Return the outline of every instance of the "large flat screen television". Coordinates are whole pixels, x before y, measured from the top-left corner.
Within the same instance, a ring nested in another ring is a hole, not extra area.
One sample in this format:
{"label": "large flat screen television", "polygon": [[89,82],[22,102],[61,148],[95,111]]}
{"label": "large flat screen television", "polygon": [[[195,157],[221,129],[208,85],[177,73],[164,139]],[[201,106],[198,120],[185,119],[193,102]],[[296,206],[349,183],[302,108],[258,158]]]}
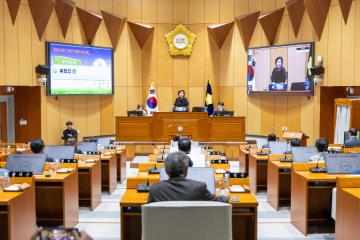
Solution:
{"label": "large flat screen television", "polygon": [[283,45],[267,47],[251,48],[248,49],[248,58],[247,77],[248,95],[300,95],[313,96],[314,92],[313,78],[310,74],[309,67],[313,66],[314,56],[314,43],[298,43],[300,44]]}
{"label": "large flat screen television", "polygon": [[109,48],[77,45],[52,42],[47,42],[46,48],[47,54],[47,64],[50,69],[47,85],[47,95],[112,95],[114,92],[113,49]]}

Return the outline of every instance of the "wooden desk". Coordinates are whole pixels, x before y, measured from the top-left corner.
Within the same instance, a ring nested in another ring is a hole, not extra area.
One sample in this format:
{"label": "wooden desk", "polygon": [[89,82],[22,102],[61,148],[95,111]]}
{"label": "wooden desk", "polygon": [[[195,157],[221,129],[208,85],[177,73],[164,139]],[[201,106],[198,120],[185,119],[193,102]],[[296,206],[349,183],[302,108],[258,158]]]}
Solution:
{"label": "wooden desk", "polygon": [[290,205],[291,187],[291,169],[292,163],[283,163],[279,161],[268,161],[267,188],[267,200],[270,205],[277,211],[280,205],[286,205],[286,206]]}
{"label": "wooden desk", "polygon": [[3,190],[0,190],[0,239],[7,240],[30,239],[37,229],[36,225],[35,204],[35,186],[33,185],[29,188],[22,192],[3,192]]}
{"label": "wooden desk", "polygon": [[122,149],[124,150],[120,150],[116,151],[117,165],[117,181],[121,183],[123,181],[126,179],[126,160],[127,162],[126,153],[126,149]]}
{"label": "wooden desk", "polygon": [[36,175],[35,178],[36,204],[36,208],[37,224],[40,226],[57,226],[62,225],[68,228],[73,227],[78,224],[78,208],[79,204],[78,181],[78,174],[76,170],[70,173],[53,174],[52,176],[48,177],[44,175]]}
{"label": "wooden desk", "polygon": [[[233,238],[234,240],[245,239],[257,239],[257,209],[258,203],[255,196],[250,193],[238,193],[236,194],[231,194],[232,197],[238,197],[240,201],[235,203],[231,201],[232,207],[232,224]],[[126,240],[141,240],[141,206],[147,203],[148,193],[139,193],[134,189],[127,189],[120,202],[121,212],[121,239]]]}
{"label": "wooden desk", "polygon": [[250,188],[252,193],[256,194],[258,190],[266,190],[267,188],[267,176],[268,160],[268,156],[261,156],[254,154],[250,154],[249,157],[249,168]]}
{"label": "wooden desk", "polygon": [[[310,227],[315,226],[320,227],[326,225],[326,232],[334,232],[334,221],[330,218],[331,202],[332,189],[336,186],[336,178],[343,175],[332,175],[325,173],[312,173],[307,170],[299,171],[294,170],[295,163],[291,173],[291,223],[302,233],[306,235],[314,229]],[[317,164],[316,163],[311,165],[313,166]],[[320,230],[317,227],[317,232]]]}
{"label": "wooden desk", "polygon": [[239,167],[240,171],[242,171],[248,174],[249,172],[249,150],[242,149],[241,151],[240,149],[239,163]]}
{"label": "wooden desk", "polygon": [[346,179],[342,178],[337,178],[337,193],[336,200],[337,198],[336,207],[336,225],[335,227],[336,239],[343,239],[356,240],[360,239],[360,230],[359,226],[360,215],[359,217],[360,209],[360,177],[350,177]]}
{"label": "wooden desk", "polygon": [[110,194],[111,194],[116,190],[117,180],[117,159],[115,154],[111,155],[101,155],[101,179],[102,191],[106,191]]}
{"label": "wooden desk", "polygon": [[79,193],[79,205],[89,207],[93,210],[100,204],[101,200],[101,161],[97,161],[93,163],[88,163],[78,162],[78,171]]}
{"label": "wooden desk", "polygon": [[[173,112],[155,112],[152,117],[116,117],[116,141],[168,141],[174,137],[175,135],[180,133],[187,136],[196,141],[221,141],[228,142],[245,141],[245,117],[208,117],[208,113],[200,112],[179,113]],[[183,131],[178,131],[180,126]]]}

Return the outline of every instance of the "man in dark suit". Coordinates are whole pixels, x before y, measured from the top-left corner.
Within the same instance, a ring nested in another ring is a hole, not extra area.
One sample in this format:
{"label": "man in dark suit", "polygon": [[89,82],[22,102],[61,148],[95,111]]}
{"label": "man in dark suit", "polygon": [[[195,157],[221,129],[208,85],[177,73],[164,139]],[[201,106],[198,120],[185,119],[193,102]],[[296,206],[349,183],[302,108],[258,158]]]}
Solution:
{"label": "man in dark suit", "polygon": [[[189,155],[191,151],[191,142],[188,138],[188,137],[183,136],[179,138],[178,147],[179,151],[183,152],[188,155]],[[189,156],[189,167],[191,167],[193,166],[193,162]]]}
{"label": "man in dark suit", "polygon": [[165,201],[220,201],[227,202],[228,198],[224,196],[217,197],[209,192],[205,183],[188,179],[186,179],[188,168],[189,158],[185,153],[181,152],[176,152],[168,155],[165,160],[165,170],[170,179],[163,181],[153,185],[150,189],[148,200],[148,203],[154,202]]}
{"label": "man in dark suit", "polygon": [[224,112],[226,112],[226,110],[224,106],[224,102],[220,101],[218,103],[217,110],[216,108],[213,114],[213,116],[219,116],[219,113]]}
{"label": "man in dark suit", "polygon": [[353,128],[352,127],[349,131],[350,135],[350,140],[349,138],[346,142],[345,140],[344,146],[352,147],[356,147],[360,146],[360,139],[357,138],[357,129]]}

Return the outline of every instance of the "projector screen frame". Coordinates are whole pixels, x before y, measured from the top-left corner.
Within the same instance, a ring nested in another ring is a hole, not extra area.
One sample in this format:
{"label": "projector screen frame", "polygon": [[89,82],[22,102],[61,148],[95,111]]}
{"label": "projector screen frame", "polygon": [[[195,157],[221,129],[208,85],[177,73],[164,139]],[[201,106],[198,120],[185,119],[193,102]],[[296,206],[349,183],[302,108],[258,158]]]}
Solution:
{"label": "projector screen frame", "polygon": [[[94,46],[86,45],[79,44],[67,43],[52,41],[45,41],[45,48],[46,64],[49,68],[49,74],[47,75],[46,88],[46,96],[114,96],[115,87],[114,66],[114,49],[111,47]],[[106,49],[111,50],[111,60],[112,64],[111,69],[111,76],[112,74],[111,81],[111,93],[101,94],[52,94],[51,91],[51,72],[50,53],[50,49],[49,49],[51,44],[57,44],[71,46],[86,47],[93,48]]]}
{"label": "projector screen frame", "polygon": [[[309,56],[313,57],[312,58],[312,64],[314,67],[315,47],[316,45],[314,41],[309,41],[307,42],[302,42],[285,44],[266,46],[261,46],[248,48],[246,52],[247,59],[246,70],[247,95],[250,96],[302,96],[306,96],[310,97],[315,95],[315,89],[314,76],[310,76],[311,80],[310,79],[311,82],[310,91],[293,91],[269,90],[269,89],[266,91],[262,90],[254,91],[249,90],[248,70],[249,62],[249,50],[278,48],[309,44],[310,46]],[[291,86],[287,86],[287,88],[291,88]]]}

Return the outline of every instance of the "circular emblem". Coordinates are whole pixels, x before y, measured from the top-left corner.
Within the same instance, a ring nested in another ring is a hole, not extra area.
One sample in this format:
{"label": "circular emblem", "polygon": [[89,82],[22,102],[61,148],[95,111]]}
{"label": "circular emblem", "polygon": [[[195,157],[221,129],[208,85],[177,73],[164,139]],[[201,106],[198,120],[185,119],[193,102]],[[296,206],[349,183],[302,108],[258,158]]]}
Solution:
{"label": "circular emblem", "polygon": [[177,128],[178,132],[181,132],[185,129],[181,126],[178,126]]}
{"label": "circular emblem", "polygon": [[186,48],[188,44],[188,40],[187,36],[181,33],[176,35],[175,36],[173,40],[173,43],[176,48],[179,49],[184,49]]}
{"label": "circular emblem", "polygon": [[147,104],[150,109],[153,109],[157,107],[157,99],[155,97],[151,97],[147,100]]}

